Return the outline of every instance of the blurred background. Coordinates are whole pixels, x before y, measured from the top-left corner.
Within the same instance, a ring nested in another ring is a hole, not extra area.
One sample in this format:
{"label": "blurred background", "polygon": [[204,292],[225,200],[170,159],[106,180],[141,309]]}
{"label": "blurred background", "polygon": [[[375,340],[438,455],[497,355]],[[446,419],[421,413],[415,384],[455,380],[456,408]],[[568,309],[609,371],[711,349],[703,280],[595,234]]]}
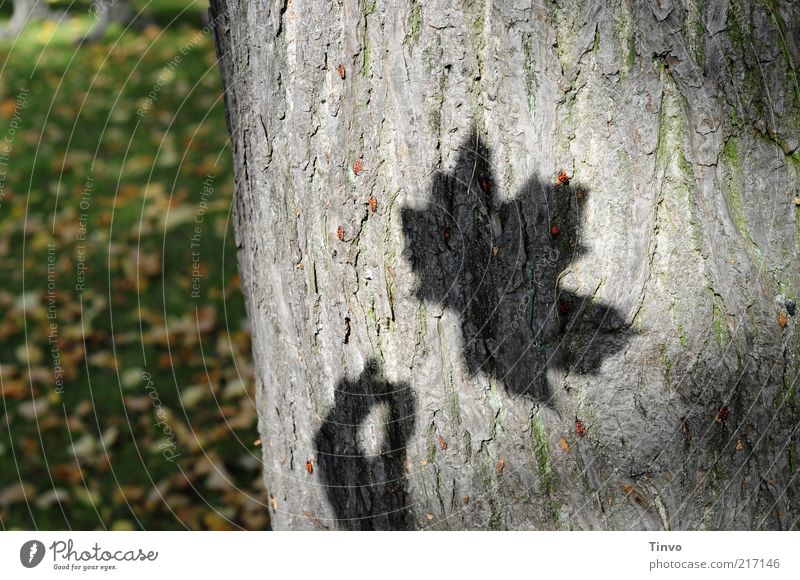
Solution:
{"label": "blurred background", "polygon": [[231,220],[232,174],[221,86],[205,2],[188,0],[117,0],[39,3],[2,1],[0,8],[0,308],[0,524],[3,529],[264,529],[269,527],[257,434],[249,335],[237,273]]}

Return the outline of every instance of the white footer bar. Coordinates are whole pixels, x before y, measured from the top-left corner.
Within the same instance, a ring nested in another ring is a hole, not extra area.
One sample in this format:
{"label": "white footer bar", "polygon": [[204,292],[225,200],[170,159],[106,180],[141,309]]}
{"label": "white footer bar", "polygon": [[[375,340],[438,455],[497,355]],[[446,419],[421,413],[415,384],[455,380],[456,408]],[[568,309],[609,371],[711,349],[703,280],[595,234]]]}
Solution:
{"label": "white footer bar", "polygon": [[120,579],[165,578],[167,574],[184,574],[187,580],[207,578],[229,579],[258,578],[318,578],[322,580],[348,580],[420,577],[506,579],[571,578],[587,580],[600,577],[625,578],[754,578],[765,579],[800,578],[800,532],[416,532],[394,533],[266,532],[5,532],[0,533],[0,578],[107,578]]}

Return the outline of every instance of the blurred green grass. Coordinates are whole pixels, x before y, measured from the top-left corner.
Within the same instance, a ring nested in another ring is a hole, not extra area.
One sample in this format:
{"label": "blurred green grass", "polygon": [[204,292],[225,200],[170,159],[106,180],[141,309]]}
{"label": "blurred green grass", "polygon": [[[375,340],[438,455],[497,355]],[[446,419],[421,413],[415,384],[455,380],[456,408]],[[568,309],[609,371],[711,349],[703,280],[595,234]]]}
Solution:
{"label": "blurred green grass", "polygon": [[[250,340],[236,272],[235,249],[229,216],[232,194],[232,171],[213,38],[202,32],[205,4],[183,0],[145,2],[149,25],[125,31],[115,24],[101,41],[77,47],[76,42],[93,24],[86,4],[54,4],[69,11],[60,23],[49,21],[29,25],[18,38],[0,42],[0,143],[11,134],[0,201],[0,388],[0,523],[4,529],[260,529],[268,526],[256,430]],[[87,267],[83,290],[77,268],[83,256]],[[179,457],[169,462],[162,452],[171,443]],[[64,372],[64,389],[57,388],[56,361]],[[214,184],[204,198],[204,182]],[[194,296],[192,282],[201,273]]]}

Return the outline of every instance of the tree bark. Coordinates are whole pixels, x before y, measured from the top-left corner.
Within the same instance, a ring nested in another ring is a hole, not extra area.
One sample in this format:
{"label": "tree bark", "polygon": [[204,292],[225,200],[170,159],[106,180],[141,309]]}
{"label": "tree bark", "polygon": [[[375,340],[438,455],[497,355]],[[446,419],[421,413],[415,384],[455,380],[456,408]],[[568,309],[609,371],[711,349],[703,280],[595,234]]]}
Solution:
{"label": "tree bark", "polygon": [[797,297],[800,292],[800,210],[797,206],[800,163],[799,4],[774,0],[494,2],[286,0],[282,2],[211,0],[236,171],[235,221],[241,277],[253,334],[265,482],[275,529],[797,529],[800,512]]}
{"label": "tree bark", "polygon": [[21,32],[24,27],[30,23],[54,17],[49,9],[46,0],[14,0],[12,16],[5,28],[0,31],[0,38],[14,38]]}
{"label": "tree bark", "polygon": [[108,29],[112,24],[117,23],[124,27],[136,22],[138,16],[138,25],[143,27],[146,18],[141,16],[141,12],[137,14],[134,11],[128,0],[109,0],[105,2],[95,2],[90,7],[90,12],[96,20],[87,34],[79,39],[78,44],[96,42],[102,39]]}

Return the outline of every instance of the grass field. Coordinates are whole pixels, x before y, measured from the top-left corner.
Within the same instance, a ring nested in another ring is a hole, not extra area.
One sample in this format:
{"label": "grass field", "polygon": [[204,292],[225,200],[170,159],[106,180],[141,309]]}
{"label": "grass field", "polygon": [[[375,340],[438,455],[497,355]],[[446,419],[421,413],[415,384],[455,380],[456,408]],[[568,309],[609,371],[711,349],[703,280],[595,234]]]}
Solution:
{"label": "grass field", "polygon": [[[204,4],[166,0],[136,3],[148,17],[148,24],[133,31],[114,25],[100,42],[78,46],[75,42],[94,22],[86,3],[56,5],[66,12],[62,20],[33,23],[18,38],[0,43],[0,389],[0,525],[5,529],[262,529],[268,526],[257,437],[249,334],[237,276],[231,223],[232,171],[212,37],[202,31]],[[6,2],[0,13],[5,19],[11,8]]]}

